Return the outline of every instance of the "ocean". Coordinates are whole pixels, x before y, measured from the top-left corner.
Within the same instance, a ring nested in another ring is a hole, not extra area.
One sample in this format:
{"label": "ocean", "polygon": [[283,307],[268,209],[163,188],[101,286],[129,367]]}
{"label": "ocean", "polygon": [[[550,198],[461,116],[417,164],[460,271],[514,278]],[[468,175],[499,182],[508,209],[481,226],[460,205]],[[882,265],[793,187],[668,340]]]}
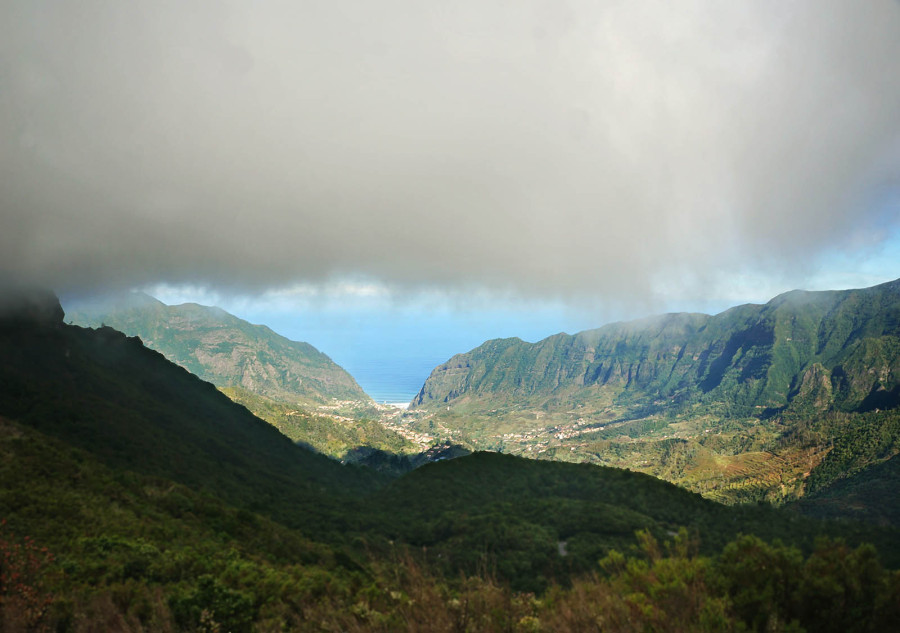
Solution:
{"label": "ocean", "polygon": [[366,393],[379,403],[408,403],[417,395],[433,368],[447,360],[446,358],[434,359],[382,358],[375,360],[360,359],[354,362],[348,362],[342,365],[356,380]]}
{"label": "ocean", "polygon": [[560,308],[498,309],[481,312],[410,306],[406,310],[400,305],[347,306],[328,304],[302,310],[289,309],[271,310],[262,305],[247,303],[239,305],[224,305],[225,309],[253,323],[264,323],[280,334],[295,341],[306,341],[330,357],[353,376],[366,393],[379,403],[408,403],[416,396],[434,368],[448,361],[453,355],[471,350],[491,338],[516,336],[533,342],[560,331],[563,324],[574,325],[569,331],[578,331],[596,320],[586,317],[584,323],[574,323]]}

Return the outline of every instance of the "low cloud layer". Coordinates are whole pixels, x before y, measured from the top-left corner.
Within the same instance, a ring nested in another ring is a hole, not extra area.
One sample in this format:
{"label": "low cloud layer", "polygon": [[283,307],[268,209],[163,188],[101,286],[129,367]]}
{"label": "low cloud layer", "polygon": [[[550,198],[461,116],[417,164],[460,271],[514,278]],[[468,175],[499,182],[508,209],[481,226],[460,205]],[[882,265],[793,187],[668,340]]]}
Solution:
{"label": "low cloud layer", "polygon": [[900,171],[900,2],[593,2],[463,0],[459,2],[92,2],[4,2],[0,3],[0,262],[3,275],[47,284],[60,290],[159,283],[196,284],[242,292],[360,277],[399,288],[485,288],[534,297],[600,297],[614,301],[645,300],[678,287],[700,295],[707,284],[737,274],[803,269],[830,250],[866,249],[898,231]]}

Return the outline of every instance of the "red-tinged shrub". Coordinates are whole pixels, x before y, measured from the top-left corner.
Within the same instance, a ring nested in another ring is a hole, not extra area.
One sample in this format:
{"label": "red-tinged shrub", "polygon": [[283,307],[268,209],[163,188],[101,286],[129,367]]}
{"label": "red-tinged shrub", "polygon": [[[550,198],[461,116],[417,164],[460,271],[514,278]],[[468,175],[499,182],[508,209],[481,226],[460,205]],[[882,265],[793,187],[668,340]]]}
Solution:
{"label": "red-tinged shrub", "polygon": [[6,632],[19,631],[42,631],[45,627],[47,615],[54,598],[43,586],[44,574],[53,561],[53,555],[44,547],[38,546],[29,535],[20,540],[6,530],[6,519],[0,521],[0,631]]}

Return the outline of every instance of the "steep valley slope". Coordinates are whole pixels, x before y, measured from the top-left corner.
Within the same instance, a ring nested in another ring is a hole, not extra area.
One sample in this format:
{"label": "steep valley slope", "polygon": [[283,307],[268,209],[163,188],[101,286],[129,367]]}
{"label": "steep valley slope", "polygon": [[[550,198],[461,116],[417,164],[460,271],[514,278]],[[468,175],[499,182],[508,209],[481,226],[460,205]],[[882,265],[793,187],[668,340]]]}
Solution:
{"label": "steep valley slope", "polygon": [[493,340],[436,368],[412,403],[407,423],[466,445],[556,460],[589,461],[649,472],[721,501],[790,500],[804,496],[808,477],[820,490],[832,482],[893,457],[900,449],[897,408],[900,403],[900,280],[867,289],[819,292],[792,291],[761,305],[741,305],[714,316],[699,314],[669,314],[626,323],[617,323],[573,335],[559,334],[533,344],[516,339]]}
{"label": "steep valley slope", "polygon": [[167,305],[144,293],[132,292],[107,296],[92,300],[73,301],[67,308],[67,321],[77,325],[94,328],[108,326],[132,336],[140,337],[144,344],[201,378],[214,384],[233,400],[245,406],[259,417],[268,421],[293,440],[331,456],[345,456],[361,445],[404,455],[423,449],[380,423],[383,412],[344,369],[310,344],[290,340],[261,325],[252,324],[219,308],[195,304]]}
{"label": "steep valley slope", "polygon": [[190,304],[169,306],[143,293],[134,292],[106,297],[94,302],[81,302],[66,306],[67,321],[85,327],[109,326],[132,336],[139,336],[147,346],[160,352],[170,360],[203,379],[223,387],[239,387],[279,401],[322,404],[337,400],[369,402],[370,398],[347,372],[310,344],[286,339],[265,326],[251,324],[219,308]]}

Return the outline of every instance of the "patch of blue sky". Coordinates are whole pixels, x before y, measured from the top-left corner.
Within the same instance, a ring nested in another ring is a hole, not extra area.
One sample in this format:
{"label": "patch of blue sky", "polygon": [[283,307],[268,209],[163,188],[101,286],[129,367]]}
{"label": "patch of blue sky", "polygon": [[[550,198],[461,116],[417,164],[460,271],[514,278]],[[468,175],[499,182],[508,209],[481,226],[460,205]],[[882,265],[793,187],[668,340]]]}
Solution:
{"label": "patch of blue sky", "polygon": [[641,317],[660,312],[684,311],[716,313],[740,303],[762,303],[783,292],[797,288],[816,290],[868,287],[900,277],[900,232],[896,218],[886,217],[885,231],[878,239],[822,254],[805,269],[792,276],[767,274],[757,270],[712,274],[713,282],[704,296],[685,294],[678,284],[657,288],[658,301],[627,307],[545,300],[523,301],[479,291],[466,296],[435,292],[397,293],[375,282],[345,281],[323,285],[301,285],[252,297],[225,296],[202,288],[158,286],[146,290],[167,304],[191,302],[218,306],[250,322],[264,324],[292,340],[309,342],[350,372],[376,401],[406,402],[414,397],[432,370],[455,355],[473,349],[488,339],[514,337],[533,342],[560,332],[572,333],[601,326],[611,321]]}
{"label": "patch of blue sky", "polygon": [[534,342],[561,331],[574,332],[599,326],[606,321],[585,311],[575,310],[559,302],[512,302],[505,299],[494,302],[481,298],[477,309],[463,307],[430,294],[393,298],[377,285],[345,284],[325,291],[302,287],[252,298],[221,295],[198,288],[160,286],[148,289],[149,293],[168,304],[191,302],[218,306],[250,322],[264,324],[287,338],[308,342],[328,355],[353,375],[367,393],[378,401],[407,402],[415,396],[433,368],[447,361],[455,354],[467,351],[492,338],[517,337]]}

